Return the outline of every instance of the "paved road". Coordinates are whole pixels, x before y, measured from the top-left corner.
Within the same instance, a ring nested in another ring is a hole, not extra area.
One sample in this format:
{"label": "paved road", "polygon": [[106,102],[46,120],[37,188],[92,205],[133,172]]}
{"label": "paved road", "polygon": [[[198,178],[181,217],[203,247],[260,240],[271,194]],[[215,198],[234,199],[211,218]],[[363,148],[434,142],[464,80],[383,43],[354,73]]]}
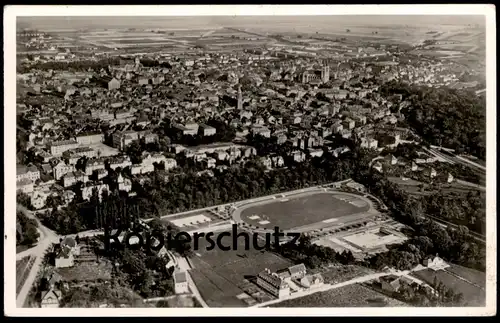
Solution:
{"label": "paved road", "polygon": [[203,298],[192,278],[190,275],[189,270],[192,268],[184,257],[177,257],[170,252],[169,251],[169,255],[173,260],[174,258],[174,262],[181,270],[186,272],[186,276],[188,281],[188,284],[194,296],[202,306],[206,308],[210,307],[208,305]]}
{"label": "paved road", "polygon": [[17,210],[23,212],[27,216],[37,221],[40,234],[40,239],[36,246],[16,255],[16,259],[20,259],[28,255],[34,256],[35,260],[33,265],[20,292],[17,296],[16,301],[17,307],[23,307],[27,296],[32,287],[41,266],[45,252],[51,244],[59,241],[59,236],[51,230],[42,225],[40,221],[34,216],[34,214],[21,205],[17,205]]}

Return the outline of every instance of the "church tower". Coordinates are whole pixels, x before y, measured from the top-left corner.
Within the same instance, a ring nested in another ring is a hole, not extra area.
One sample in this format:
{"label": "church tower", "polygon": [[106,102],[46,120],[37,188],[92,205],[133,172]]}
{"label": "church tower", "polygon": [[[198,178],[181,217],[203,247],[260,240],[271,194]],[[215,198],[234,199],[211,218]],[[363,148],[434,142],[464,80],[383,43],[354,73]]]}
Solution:
{"label": "church tower", "polygon": [[238,95],[237,108],[238,110],[242,110],[242,104],[243,106],[242,97],[241,85],[239,85],[238,88]]}
{"label": "church tower", "polygon": [[323,65],[321,71],[321,78],[323,83],[327,83],[330,79],[330,70],[328,65],[324,62],[323,61]]}

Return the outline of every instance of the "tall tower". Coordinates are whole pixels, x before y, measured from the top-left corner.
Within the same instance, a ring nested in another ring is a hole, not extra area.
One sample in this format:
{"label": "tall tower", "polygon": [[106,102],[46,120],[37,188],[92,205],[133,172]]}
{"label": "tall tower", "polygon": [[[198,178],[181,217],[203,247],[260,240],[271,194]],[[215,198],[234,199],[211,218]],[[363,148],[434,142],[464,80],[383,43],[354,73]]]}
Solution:
{"label": "tall tower", "polygon": [[321,76],[322,80],[323,83],[327,83],[329,81],[330,77],[330,72],[329,67],[324,61],[321,72]]}
{"label": "tall tower", "polygon": [[242,96],[241,85],[239,85],[238,88],[238,97],[237,108],[238,110],[242,110],[242,104],[243,104],[242,100]]}

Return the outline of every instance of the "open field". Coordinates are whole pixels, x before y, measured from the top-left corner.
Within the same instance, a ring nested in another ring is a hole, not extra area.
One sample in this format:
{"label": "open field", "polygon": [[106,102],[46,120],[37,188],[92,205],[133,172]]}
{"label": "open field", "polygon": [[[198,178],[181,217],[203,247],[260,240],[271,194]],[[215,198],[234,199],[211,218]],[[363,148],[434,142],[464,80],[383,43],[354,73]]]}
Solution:
{"label": "open field", "polygon": [[[250,250],[246,250],[242,247],[237,250],[224,251],[217,248],[210,251],[205,251],[208,244],[205,239],[201,239],[199,251],[194,251],[194,255],[189,259],[194,268],[190,272],[202,296],[210,306],[216,307],[225,306],[234,306],[239,307],[244,306],[248,306],[253,298],[253,302],[268,300],[270,297],[249,281],[253,279],[258,273],[266,268],[274,271],[288,267],[293,264],[288,260],[276,254],[270,252],[258,251],[250,246]],[[245,292],[255,294],[253,297],[247,296],[243,297]],[[240,238],[238,243],[242,246],[244,239]],[[223,240],[223,243],[230,245],[231,244]],[[226,238],[229,242],[231,238]]]}
{"label": "open field", "polygon": [[[355,265],[344,265],[336,267],[325,269],[318,270],[324,278],[324,283],[335,284],[350,280],[355,278],[374,273],[373,271],[367,268]],[[313,270],[310,272],[313,273],[317,271]]]}
{"label": "open field", "polygon": [[253,206],[251,205],[242,209],[241,214],[242,220],[254,226],[271,229],[277,226],[281,229],[285,230],[299,227],[321,222],[328,224],[344,221],[343,217],[347,218],[352,215],[367,212],[370,208],[370,204],[360,197],[357,199],[341,193],[318,193],[305,196],[299,196],[295,197],[291,196],[263,202]]}
{"label": "open field", "polygon": [[320,292],[303,297],[284,301],[282,302],[271,306],[273,307],[400,307],[407,306],[405,303],[395,300],[361,285],[357,284],[350,285],[334,289],[324,292]]}
{"label": "open field", "polygon": [[[431,269],[426,269],[412,273],[412,275],[422,280],[431,285],[433,284],[435,278],[437,278],[437,281],[442,283],[449,288],[453,289],[456,293],[462,293],[466,302],[468,306],[485,306],[485,290],[484,290],[456,277],[444,270],[434,271]],[[451,270],[457,270],[456,268]]]}

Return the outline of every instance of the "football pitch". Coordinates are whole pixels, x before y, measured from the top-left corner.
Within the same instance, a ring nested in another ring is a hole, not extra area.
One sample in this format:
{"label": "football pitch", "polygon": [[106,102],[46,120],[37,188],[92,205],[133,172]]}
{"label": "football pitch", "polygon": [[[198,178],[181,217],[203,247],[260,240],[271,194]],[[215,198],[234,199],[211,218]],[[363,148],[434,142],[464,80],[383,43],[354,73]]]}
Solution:
{"label": "football pitch", "polygon": [[276,226],[283,230],[287,230],[304,226],[316,223],[325,223],[325,226],[335,224],[341,223],[349,220],[350,216],[357,215],[369,211],[371,207],[371,203],[366,199],[361,196],[356,196],[349,194],[324,192],[311,194],[295,196],[287,196],[258,203],[253,204],[249,204],[234,212],[240,212],[240,216],[243,221],[253,226],[268,229],[272,229]]}

